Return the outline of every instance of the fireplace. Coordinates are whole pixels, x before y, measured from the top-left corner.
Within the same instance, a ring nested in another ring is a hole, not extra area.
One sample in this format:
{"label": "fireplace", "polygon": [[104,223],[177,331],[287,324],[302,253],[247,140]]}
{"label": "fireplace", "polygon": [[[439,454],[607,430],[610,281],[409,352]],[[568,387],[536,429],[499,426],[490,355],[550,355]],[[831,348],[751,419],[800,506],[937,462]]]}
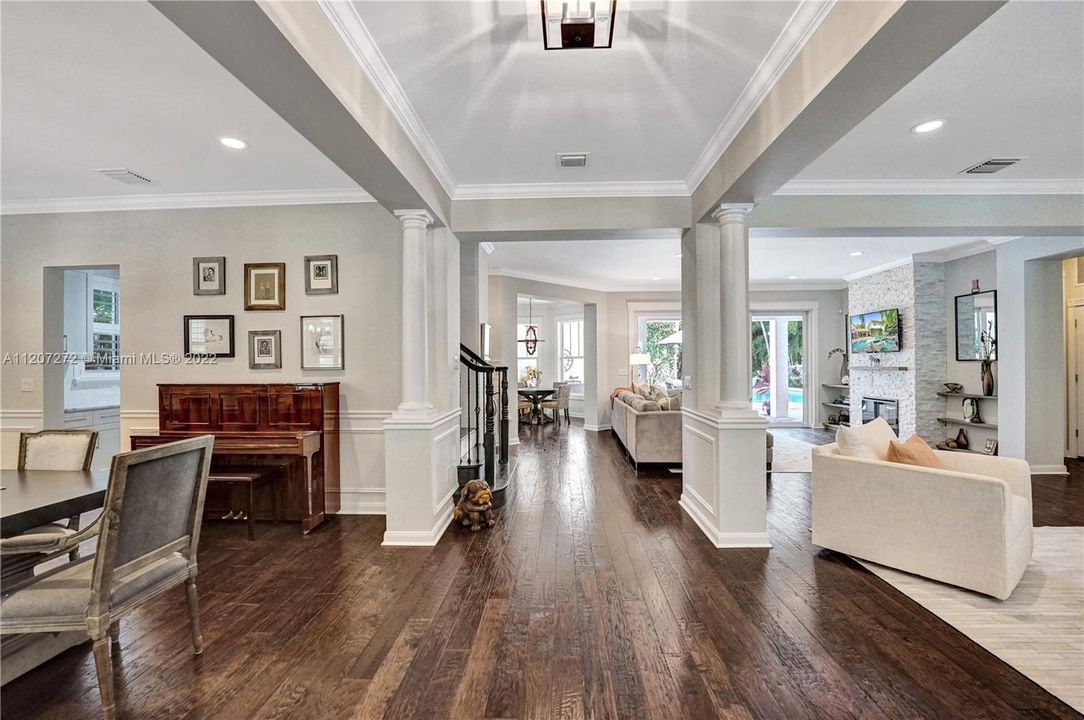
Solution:
{"label": "fireplace", "polygon": [[884,398],[868,397],[862,398],[862,415],[861,422],[864,424],[872,421],[879,417],[883,417],[893,430],[898,436],[899,431],[898,418],[898,401]]}

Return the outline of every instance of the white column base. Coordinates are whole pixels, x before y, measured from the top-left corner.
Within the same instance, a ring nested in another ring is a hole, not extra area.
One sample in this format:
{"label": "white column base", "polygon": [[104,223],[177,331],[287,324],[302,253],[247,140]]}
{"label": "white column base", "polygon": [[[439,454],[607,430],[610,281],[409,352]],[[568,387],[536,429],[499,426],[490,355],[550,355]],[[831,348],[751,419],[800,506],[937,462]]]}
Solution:
{"label": "white column base", "polygon": [[683,408],[683,462],[681,507],[698,525],[716,548],[756,547],[771,547],[767,528],[766,421],[749,408],[739,410],[733,406],[728,414],[710,415]]}
{"label": "white column base", "polygon": [[451,521],[452,497],[457,489],[456,468],[460,455],[460,440],[459,435],[460,409],[440,415],[430,411],[423,416],[403,415],[398,411],[384,421],[386,481],[386,528],[383,544],[403,546],[431,546],[436,544]]}

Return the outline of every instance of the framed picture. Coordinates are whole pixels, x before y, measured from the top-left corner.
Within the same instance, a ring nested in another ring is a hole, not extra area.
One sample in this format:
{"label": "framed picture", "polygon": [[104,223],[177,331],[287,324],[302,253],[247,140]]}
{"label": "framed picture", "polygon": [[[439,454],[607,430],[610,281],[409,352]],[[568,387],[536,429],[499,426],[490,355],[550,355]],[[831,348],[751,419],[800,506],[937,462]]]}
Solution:
{"label": "framed picture", "polygon": [[305,290],[307,295],[328,294],[338,294],[337,275],[337,255],[323,255],[319,256],[305,256],[306,277],[305,284]]}
{"label": "framed picture", "polygon": [[281,369],[281,330],[257,330],[248,332],[249,342],[249,369]]}
{"label": "framed picture", "polygon": [[203,315],[201,316],[184,316],[184,356],[223,357],[234,357],[234,315]]}
{"label": "framed picture", "polygon": [[245,263],[244,268],[244,274],[245,310],[285,310],[285,263]]}
{"label": "framed picture", "polygon": [[997,455],[998,445],[998,440],[994,438],[987,438],[982,452],[987,455]]}
{"label": "framed picture", "polygon": [[320,316],[300,316],[301,334],[301,370],[321,370],[344,369],[343,330],[343,315],[324,315]]}
{"label": "framed picture", "polygon": [[193,289],[194,295],[226,295],[225,257],[195,257],[193,261]]}

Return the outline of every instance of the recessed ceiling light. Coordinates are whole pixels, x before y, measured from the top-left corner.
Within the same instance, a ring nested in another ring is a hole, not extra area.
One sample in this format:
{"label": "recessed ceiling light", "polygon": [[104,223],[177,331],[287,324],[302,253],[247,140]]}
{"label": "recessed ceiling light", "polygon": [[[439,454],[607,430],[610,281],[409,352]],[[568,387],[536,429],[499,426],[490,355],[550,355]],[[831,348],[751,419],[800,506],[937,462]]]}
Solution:
{"label": "recessed ceiling light", "polygon": [[790,280],[798,279],[800,277],[797,275],[790,275],[786,277]]}
{"label": "recessed ceiling light", "polygon": [[927,133],[941,128],[946,122],[942,119],[935,119],[920,123],[911,128],[911,132],[917,134]]}
{"label": "recessed ceiling light", "polygon": [[229,137],[222,137],[220,140],[221,144],[229,148],[237,150],[245,149],[247,147],[247,143],[237,138]]}
{"label": "recessed ceiling light", "polygon": [[850,253],[850,256],[855,257],[863,256],[865,253],[862,251],[855,251]]}

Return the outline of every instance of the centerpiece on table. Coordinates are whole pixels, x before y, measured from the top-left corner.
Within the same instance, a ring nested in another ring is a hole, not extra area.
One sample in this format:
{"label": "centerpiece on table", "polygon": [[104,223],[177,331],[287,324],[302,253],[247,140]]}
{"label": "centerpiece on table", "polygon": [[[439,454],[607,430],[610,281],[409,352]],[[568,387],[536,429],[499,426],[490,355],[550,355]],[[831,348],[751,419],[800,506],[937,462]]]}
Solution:
{"label": "centerpiece on table", "polygon": [[541,380],[541,370],[535,366],[529,366],[519,380],[527,386],[527,387],[534,388],[538,386]]}

